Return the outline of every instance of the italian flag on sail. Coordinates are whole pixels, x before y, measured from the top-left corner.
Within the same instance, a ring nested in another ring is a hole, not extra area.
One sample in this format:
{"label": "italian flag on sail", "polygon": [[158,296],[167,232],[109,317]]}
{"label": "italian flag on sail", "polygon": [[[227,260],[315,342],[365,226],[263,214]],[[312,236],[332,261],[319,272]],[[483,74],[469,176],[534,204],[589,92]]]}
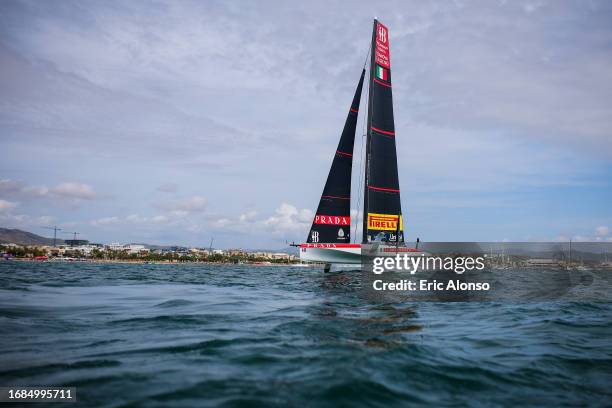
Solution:
{"label": "italian flag on sail", "polygon": [[384,68],[380,66],[376,65],[376,77],[382,80],[387,81],[388,79],[388,71]]}

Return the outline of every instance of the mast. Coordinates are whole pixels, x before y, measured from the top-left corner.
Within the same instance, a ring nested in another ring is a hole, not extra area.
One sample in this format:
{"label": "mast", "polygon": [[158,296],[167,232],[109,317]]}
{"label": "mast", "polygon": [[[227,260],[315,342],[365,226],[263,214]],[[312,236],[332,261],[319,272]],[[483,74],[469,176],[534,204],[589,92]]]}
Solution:
{"label": "mast", "polygon": [[404,242],[403,221],[400,196],[392,97],[391,70],[389,42],[389,33],[386,26],[374,19],[370,58],[369,90],[364,187],[363,228],[363,244],[377,240],[399,244]]}
{"label": "mast", "polygon": [[369,71],[369,80],[368,84],[369,88],[368,95],[367,123],[366,144],[366,153],[364,177],[364,184],[363,188],[364,194],[363,213],[362,240],[363,244],[368,242],[368,203],[369,193],[368,184],[369,186],[370,156],[372,111],[373,89],[373,69],[375,58],[375,49],[376,33],[377,19],[374,19],[371,43]]}

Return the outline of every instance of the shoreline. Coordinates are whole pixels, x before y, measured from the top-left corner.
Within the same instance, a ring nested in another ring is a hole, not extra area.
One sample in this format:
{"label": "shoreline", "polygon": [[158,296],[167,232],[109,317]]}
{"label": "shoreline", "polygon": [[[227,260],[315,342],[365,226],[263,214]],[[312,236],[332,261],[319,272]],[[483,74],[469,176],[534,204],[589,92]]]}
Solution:
{"label": "shoreline", "polygon": [[[79,263],[114,264],[140,264],[163,265],[197,264],[210,265],[238,265],[261,266],[280,266],[305,265],[300,262],[290,262],[286,263],[280,262],[241,262],[237,263],[231,262],[220,262],[198,261],[148,261],[144,260],[98,259],[80,259],[66,260],[60,259],[38,260],[30,258],[10,258],[12,259],[4,260],[0,259],[0,261],[11,262],[11,261],[22,262],[45,263]],[[313,263],[307,265],[317,265]]]}

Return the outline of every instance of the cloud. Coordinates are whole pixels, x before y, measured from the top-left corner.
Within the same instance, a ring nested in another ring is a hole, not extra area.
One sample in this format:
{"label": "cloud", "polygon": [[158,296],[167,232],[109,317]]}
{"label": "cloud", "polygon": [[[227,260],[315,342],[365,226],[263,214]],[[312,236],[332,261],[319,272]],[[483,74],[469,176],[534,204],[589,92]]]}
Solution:
{"label": "cloud", "polygon": [[117,216],[105,217],[90,221],[89,224],[95,227],[120,226],[121,227],[128,223],[131,224],[150,225],[166,223],[177,220],[177,218],[173,218],[168,215],[163,215],[159,214],[148,217],[142,216],[138,214],[131,214],[125,217]]}
{"label": "cloud", "polygon": [[314,216],[314,212],[308,209],[297,210],[299,209],[293,205],[283,202],[275,211],[275,213],[261,222],[264,227],[275,233],[283,233],[303,231],[304,235],[305,235],[313,220]]}
{"label": "cloud", "polygon": [[235,229],[240,227],[239,223],[237,223],[234,221],[228,218],[218,218],[212,222],[212,227],[220,229],[231,228]]}
{"label": "cloud", "polygon": [[207,227],[209,230],[223,233],[229,231],[234,232],[238,231],[246,236],[255,237],[264,231],[277,237],[283,237],[294,238],[294,236],[306,236],[314,217],[313,211],[306,209],[299,209],[294,205],[284,202],[282,202],[274,211],[271,215],[260,215],[258,211],[251,210],[236,217],[230,217],[226,215],[212,214],[199,227],[193,230],[201,231]]}
{"label": "cloud", "polygon": [[596,236],[601,237],[605,237],[609,235],[610,233],[610,228],[607,226],[598,226],[596,229]]}
{"label": "cloud", "polygon": [[251,222],[256,220],[257,212],[258,211],[252,210],[240,215],[239,220],[242,222]]}
{"label": "cloud", "polygon": [[112,227],[122,229],[129,223],[132,227],[141,227],[148,228],[157,225],[163,224],[177,226],[183,228],[191,225],[192,221],[191,219],[187,220],[180,215],[176,215],[174,211],[167,214],[159,214],[148,216],[143,216],[139,214],[132,214],[125,216],[117,216],[105,217],[89,221],[89,225],[96,227]]}
{"label": "cloud", "polygon": [[164,215],[158,215],[151,218],[151,221],[155,223],[164,223],[168,221],[168,217]]}
{"label": "cloud", "polygon": [[55,217],[47,215],[42,215],[44,216],[35,217],[33,222],[38,225],[51,225],[56,219]]}
{"label": "cloud", "polygon": [[159,185],[156,189],[157,191],[167,193],[173,193],[177,192],[179,188],[178,184],[174,183],[166,183]]}
{"label": "cloud", "polygon": [[147,218],[142,216],[138,214],[131,214],[126,217],[126,221],[135,223],[139,223],[146,222],[147,220]]}
{"label": "cloud", "polygon": [[595,237],[588,235],[589,236],[579,235],[575,235],[572,237],[572,241],[577,242],[612,242],[612,237],[605,237],[599,236]]}
{"label": "cloud", "polygon": [[106,217],[91,221],[90,224],[97,227],[100,226],[105,226],[109,225],[118,224],[120,221],[119,217],[114,216],[112,217]]}
{"label": "cloud", "polygon": [[4,212],[0,211],[0,225],[4,227],[21,228],[21,229],[26,228],[48,226],[52,224],[56,221],[56,217],[49,215],[36,216],[32,216],[27,214],[15,214],[8,212]]}
{"label": "cloud", "polygon": [[612,236],[610,236],[611,229],[607,226],[602,225],[594,228],[594,234],[587,231],[585,233],[577,234],[569,235],[571,234],[561,234],[556,237],[555,241],[563,242],[567,242],[571,239],[572,241],[579,242],[612,242]]}
{"label": "cloud", "polygon": [[5,196],[20,197],[27,199],[31,199],[50,198],[63,201],[77,202],[83,200],[92,200],[98,197],[93,188],[89,184],[74,182],[63,182],[53,187],[43,186],[29,186],[22,182],[3,178],[0,182],[0,194]]}
{"label": "cloud", "polygon": [[[368,1],[352,1],[350,9],[341,3],[314,1],[300,5],[238,6],[231,2],[173,2],[117,4],[100,2],[83,7],[78,1],[66,0],[60,8],[44,2],[0,2],[0,131],[3,135],[0,198],[19,204],[19,212],[34,217],[51,206],[53,215],[64,222],[90,226],[104,214],[117,215],[121,222],[100,227],[99,240],[113,233],[158,240],[182,240],[192,230],[195,243],[212,228],[219,227],[217,245],[238,239],[274,242],[270,236],[306,234],[310,221],[300,220],[301,213],[313,214],[371,37],[371,18],[381,6]],[[612,7],[605,1],[567,3],[544,1],[405,2],[392,0],[384,4],[390,12],[382,19],[390,28],[393,71],[395,125],[404,213],[437,211],[436,219],[428,223],[440,230],[483,230],[495,237],[499,218],[535,232],[541,226],[525,221],[524,214],[539,214],[538,203],[563,195],[565,205],[585,190],[608,191],[612,146],[612,52]],[[585,199],[561,211],[548,213],[547,236],[559,230],[570,214],[592,214],[588,225],[600,225],[610,213],[596,213],[595,200]],[[106,197],[102,186],[111,191],[113,200],[97,200]],[[157,200],[151,213],[142,205]],[[235,224],[241,230],[224,236]],[[359,179],[356,159],[353,180]],[[491,213],[500,207],[504,217]],[[478,208],[477,217],[466,213]],[[365,93],[360,114],[365,113]],[[465,227],[456,223],[470,219]]]}
{"label": "cloud", "polygon": [[0,199],[0,212],[6,212],[14,208],[19,204],[12,202],[6,200]]}
{"label": "cloud", "polygon": [[90,200],[96,197],[96,195],[92,187],[86,184],[71,182],[67,182],[59,184],[59,185],[48,190],[49,194],[55,197],[61,198],[81,200]]}
{"label": "cloud", "polygon": [[158,203],[157,202],[156,206],[161,209],[172,212],[176,215],[184,216],[189,213],[203,212],[206,208],[208,202],[206,198],[199,196],[192,196],[192,197],[184,199],[175,200]]}
{"label": "cloud", "polygon": [[21,191],[23,187],[22,188],[22,184],[13,180],[7,179],[0,179],[0,195],[5,196],[13,195]]}
{"label": "cloud", "polygon": [[[273,102],[272,110],[295,116],[288,108],[305,104],[315,98],[323,111],[343,102],[335,94],[354,85],[345,80],[359,69],[371,25],[370,17],[376,6],[366,2],[354,2],[349,15],[344,7],[319,0],[297,10],[281,7],[242,7],[185,1],[146,7],[136,4],[120,8],[102,4],[83,9],[67,5],[63,12],[41,5],[5,6],[4,31],[15,47],[6,50],[6,97],[20,103],[11,109],[12,118],[21,118],[40,126],[58,126],[66,130],[77,130],[89,124],[104,124],[88,137],[119,139],[119,135],[148,130],[148,145],[186,151],[181,143],[162,143],[161,136],[214,145],[217,152],[234,144],[216,143],[216,139],[199,137],[203,131],[224,131],[224,138],[236,138],[247,144],[255,132],[240,135],[239,129],[250,129],[235,111],[245,112],[244,118],[261,117],[268,103],[246,107],[236,102],[255,92],[260,100]],[[387,5],[393,12],[384,19],[391,30],[396,108],[403,117],[442,127],[481,129],[504,128],[587,149],[612,147],[607,136],[612,122],[609,107],[612,58],[606,46],[611,34],[609,23],[610,9],[606,2],[574,3],[477,2],[440,4],[391,2]],[[56,88],[35,77],[40,70],[64,84]],[[208,116],[191,108],[195,100],[207,105]],[[224,81],[217,81],[218,64],[224,65]],[[21,57],[14,49],[36,56],[36,60]],[[25,82],[28,76],[34,81],[26,88],[13,85]],[[295,95],[296,99],[276,98],[278,94]],[[124,148],[132,144],[131,138],[122,138]],[[52,99],[64,103],[48,106]],[[28,22],[29,31],[23,28],[23,20]]]}

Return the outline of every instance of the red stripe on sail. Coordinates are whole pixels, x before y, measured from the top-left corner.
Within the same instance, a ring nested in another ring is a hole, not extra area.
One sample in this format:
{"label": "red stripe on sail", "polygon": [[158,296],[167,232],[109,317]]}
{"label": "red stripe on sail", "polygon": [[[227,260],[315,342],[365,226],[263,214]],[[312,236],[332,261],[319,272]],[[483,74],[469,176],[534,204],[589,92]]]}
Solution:
{"label": "red stripe on sail", "polygon": [[372,126],[371,129],[376,132],[379,133],[388,135],[395,136],[395,132],[387,131],[376,128],[377,127]]}
{"label": "red stripe on sail", "polygon": [[399,193],[400,191],[399,189],[395,189],[385,188],[380,187],[368,186],[369,189],[371,189],[379,191],[395,192]]}
{"label": "red stripe on sail", "polygon": [[339,151],[335,152],[337,153],[345,156],[351,157],[353,156],[352,154]]}
{"label": "red stripe on sail", "polygon": [[349,200],[350,200],[350,197],[346,197],[332,196],[330,196],[324,195],[320,197],[323,198],[336,199]]}
{"label": "red stripe on sail", "polygon": [[351,112],[357,113],[358,111],[358,109],[355,109],[351,108],[350,111]]}
{"label": "red stripe on sail", "polygon": [[391,85],[378,80],[375,78],[373,78],[374,82],[375,82],[386,87],[392,88],[392,86]]}

